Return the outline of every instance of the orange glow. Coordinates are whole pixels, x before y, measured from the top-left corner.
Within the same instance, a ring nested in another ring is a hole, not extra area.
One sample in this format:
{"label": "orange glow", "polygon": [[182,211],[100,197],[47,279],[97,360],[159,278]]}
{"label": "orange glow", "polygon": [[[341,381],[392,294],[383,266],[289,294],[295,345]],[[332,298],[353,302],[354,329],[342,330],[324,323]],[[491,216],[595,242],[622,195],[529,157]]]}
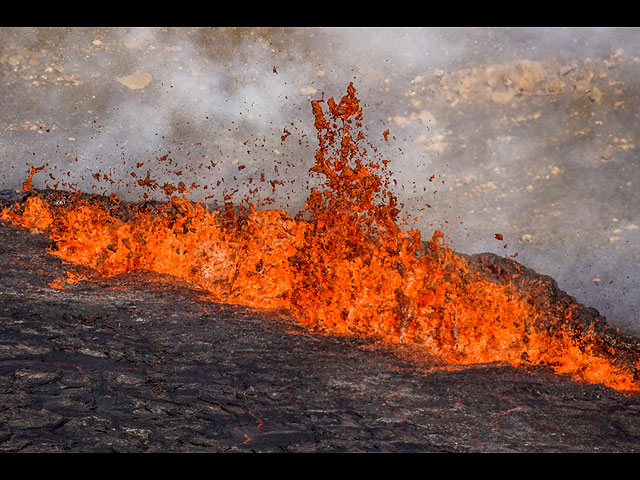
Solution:
{"label": "orange glow", "polygon": [[29,174],[27,179],[23,184],[22,192],[25,193],[29,191],[33,191],[32,183],[33,177],[37,172],[45,168],[44,164],[43,166],[37,167],[31,167]]}
{"label": "orange glow", "polygon": [[[464,258],[447,246],[445,234],[437,230],[426,243],[418,230],[404,230],[399,227],[397,198],[389,191],[387,160],[375,161],[376,148],[367,145],[362,128],[362,111],[352,83],[341,101],[319,99],[311,103],[319,144],[311,174],[321,177],[321,186],[310,191],[304,210],[293,218],[281,210],[216,211],[182,197],[173,196],[167,204],[157,208],[136,206],[113,208],[102,201],[76,198],[63,205],[50,204],[36,195],[0,213],[0,218],[34,231],[47,231],[53,243],[50,253],[72,263],[90,267],[106,277],[142,268],[178,277],[197,284],[217,301],[245,305],[264,310],[284,309],[302,325],[327,334],[365,336],[392,343],[416,346],[453,364],[504,362],[516,366],[545,365],[557,372],[588,383],[600,383],[622,391],[639,391],[640,387],[632,372],[593,352],[587,340],[578,341],[563,326],[573,311],[558,313],[538,311],[525,293],[490,281],[471,271]],[[78,280],[75,276],[52,283],[54,289]],[[545,319],[558,326],[552,330],[541,326]],[[145,181],[152,181],[148,171]]]}

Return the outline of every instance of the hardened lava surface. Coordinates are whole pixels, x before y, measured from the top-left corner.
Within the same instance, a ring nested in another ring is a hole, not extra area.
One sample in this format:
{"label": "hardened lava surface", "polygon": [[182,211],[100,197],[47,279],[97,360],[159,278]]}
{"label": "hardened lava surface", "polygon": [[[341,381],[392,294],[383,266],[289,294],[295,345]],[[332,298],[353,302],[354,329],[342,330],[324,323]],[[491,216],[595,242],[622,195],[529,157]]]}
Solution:
{"label": "hardened lava surface", "polygon": [[48,286],[54,279],[63,277],[70,267],[47,253],[48,238],[0,223],[0,452],[549,452],[640,452],[640,395],[626,395],[600,385],[586,385],[541,369],[525,369],[493,364],[451,367],[417,354],[366,340],[311,334],[284,316],[209,302],[201,292],[187,284],[145,272],[122,275],[107,279],[86,275],[88,279],[56,290]]}

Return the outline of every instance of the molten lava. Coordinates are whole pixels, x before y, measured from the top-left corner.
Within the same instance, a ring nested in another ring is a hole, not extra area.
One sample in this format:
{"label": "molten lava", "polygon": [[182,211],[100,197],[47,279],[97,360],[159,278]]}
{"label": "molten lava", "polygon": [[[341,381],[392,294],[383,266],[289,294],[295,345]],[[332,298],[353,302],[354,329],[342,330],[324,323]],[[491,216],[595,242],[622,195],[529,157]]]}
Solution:
{"label": "molten lava", "polygon": [[[258,309],[283,309],[308,328],[330,334],[366,336],[389,342],[416,345],[448,362],[458,364],[505,362],[515,366],[542,365],[587,383],[600,383],[622,391],[640,391],[635,373],[594,352],[588,342],[578,342],[565,326],[573,310],[558,313],[539,311],[525,292],[516,292],[512,286],[495,283],[472,271],[464,258],[447,246],[443,232],[436,231],[428,242],[422,242],[420,231],[401,229],[396,197],[389,190],[388,160],[375,161],[376,148],[366,145],[362,127],[362,111],[352,83],[340,101],[322,99],[311,102],[319,144],[311,174],[320,177],[320,187],[311,189],[303,211],[293,218],[281,210],[252,210],[240,214],[231,206],[222,212],[175,195],[162,207],[126,206],[112,200],[102,201],[80,197],[61,205],[47,201],[36,193],[0,213],[0,218],[31,230],[47,232],[52,242],[51,253],[70,263],[88,266],[106,277],[141,268],[172,275],[197,284],[217,301],[245,305]],[[58,289],[79,279],[71,274],[68,279],[51,285]],[[24,190],[31,190],[31,179],[38,169],[32,169]],[[553,314],[552,323],[558,327],[551,330],[543,326]]]}

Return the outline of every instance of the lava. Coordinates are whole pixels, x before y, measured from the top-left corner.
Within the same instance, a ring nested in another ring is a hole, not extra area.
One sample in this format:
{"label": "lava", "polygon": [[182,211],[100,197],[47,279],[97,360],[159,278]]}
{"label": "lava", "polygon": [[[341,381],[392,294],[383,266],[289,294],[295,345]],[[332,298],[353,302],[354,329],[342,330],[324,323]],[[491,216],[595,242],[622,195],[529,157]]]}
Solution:
{"label": "lava", "polygon": [[[51,240],[50,253],[70,263],[90,267],[105,277],[139,269],[169,274],[194,283],[218,301],[267,310],[283,310],[309,329],[335,335],[359,335],[397,344],[413,345],[452,364],[503,362],[516,366],[542,365],[586,383],[600,383],[621,391],[639,391],[640,387],[634,372],[597,353],[587,341],[578,341],[567,326],[574,311],[541,311],[526,291],[491,281],[471,269],[464,257],[451,249],[443,232],[435,231],[427,242],[418,230],[403,228],[397,198],[391,193],[388,160],[378,160],[376,148],[366,142],[363,127],[363,112],[352,83],[340,101],[319,99],[311,102],[319,144],[310,174],[320,179],[320,186],[311,188],[304,209],[293,217],[282,210],[249,208],[239,211],[229,202],[222,211],[185,198],[185,185],[160,187],[168,194],[184,193],[157,207],[137,203],[127,206],[113,198],[88,198],[78,195],[60,204],[46,200],[31,188],[32,177],[40,169],[32,168],[25,186],[29,198],[1,211],[0,218],[35,232],[46,232]],[[71,275],[51,286],[59,289],[78,280]],[[141,183],[158,187],[149,170]]]}

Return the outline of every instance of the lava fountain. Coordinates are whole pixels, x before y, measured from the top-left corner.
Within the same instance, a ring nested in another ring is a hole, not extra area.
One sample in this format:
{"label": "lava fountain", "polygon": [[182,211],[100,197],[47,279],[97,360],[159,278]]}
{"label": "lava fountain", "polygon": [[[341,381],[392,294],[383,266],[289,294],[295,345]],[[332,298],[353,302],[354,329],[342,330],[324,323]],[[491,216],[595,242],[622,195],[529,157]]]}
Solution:
{"label": "lava fountain", "polygon": [[[352,83],[340,101],[322,98],[311,102],[319,144],[310,173],[320,180],[318,187],[311,188],[304,209],[293,217],[282,210],[250,208],[240,210],[229,202],[224,209],[214,209],[183,196],[171,196],[169,201],[156,207],[146,203],[125,205],[116,198],[76,194],[61,202],[33,190],[30,183],[38,168],[33,168],[23,188],[30,193],[25,200],[1,211],[0,218],[35,232],[45,232],[51,240],[50,253],[70,263],[89,267],[105,277],[141,268],[191,281],[218,301],[267,310],[283,310],[308,329],[326,334],[363,336],[395,344],[407,344],[454,364],[503,362],[516,366],[541,365],[586,383],[598,383],[626,392],[640,391],[638,359],[623,364],[595,347],[598,335],[590,329],[577,335],[572,326],[573,304],[553,309],[541,308],[531,292],[508,282],[496,282],[472,267],[466,256],[452,251],[443,232],[435,231],[427,242],[399,216],[397,200],[389,188],[388,160],[379,160],[376,148],[367,142],[363,127],[363,111]],[[51,283],[55,289],[79,280],[71,274],[67,280]]]}

